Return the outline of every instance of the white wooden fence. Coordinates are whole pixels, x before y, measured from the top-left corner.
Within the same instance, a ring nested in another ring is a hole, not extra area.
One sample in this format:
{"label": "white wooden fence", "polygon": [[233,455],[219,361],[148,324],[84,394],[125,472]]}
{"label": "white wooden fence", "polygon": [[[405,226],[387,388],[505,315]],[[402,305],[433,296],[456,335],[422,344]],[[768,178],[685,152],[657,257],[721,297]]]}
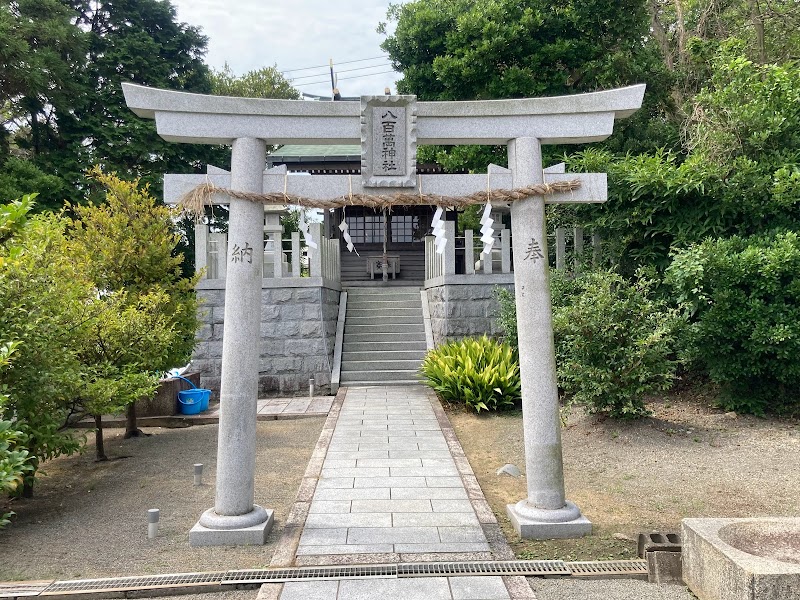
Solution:
{"label": "white wooden fence", "polygon": [[[340,266],[339,243],[337,239],[329,239],[322,237],[322,225],[314,222],[311,226],[311,234],[318,246],[316,250],[303,244],[300,232],[293,232],[290,238],[281,240],[280,247],[276,240],[266,239],[263,257],[263,278],[305,277],[321,277],[334,282],[340,281]],[[195,265],[197,270],[206,269],[205,279],[226,279],[227,233],[209,233],[207,225],[198,225],[195,232]]]}

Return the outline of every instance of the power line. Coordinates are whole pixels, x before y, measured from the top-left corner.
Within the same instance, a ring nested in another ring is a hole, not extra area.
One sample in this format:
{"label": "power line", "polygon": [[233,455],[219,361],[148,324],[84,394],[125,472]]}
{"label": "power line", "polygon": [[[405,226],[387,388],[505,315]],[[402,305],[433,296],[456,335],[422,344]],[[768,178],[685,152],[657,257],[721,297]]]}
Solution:
{"label": "power line", "polygon": [[[392,70],[385,71],[374,73],[360,75],[356,75],[340,78],[338,80],[344,80],[357,78],[368,77],[375,75],[379,75],[389,73],[396,73],[396,71]],[[298,84],[294,87],[298,87],[316,84],[325,83],[329,83],[329,79],[323,79],[321,80],[315,81]]]}
{"label": "power line", "polygon": [[[344,73],[363,70],[377,68],[381,68],[386,66],[390,64],[389,62],[385,62],[374,65],[353,68],[351,69],[338,70],[334,73]],[[288,77],[289,81],[294,81],[298,80],[311,78],[316,77],[327,76],[328,74],[323,72],[323,73],[309,75],[305,76],[295,77]]]}
{"label": "power line", "polygon": [[[291,72],[308,70],[320,68],[325,68],[329,67],[328,63],[323,65],[321,65],[310,67],[283,70],[281,73],[284,74]],[[384,55],[379,56],[361,59],[346,61],[339,62],[334,64],[348,64],[383,58],[387,57]]]}

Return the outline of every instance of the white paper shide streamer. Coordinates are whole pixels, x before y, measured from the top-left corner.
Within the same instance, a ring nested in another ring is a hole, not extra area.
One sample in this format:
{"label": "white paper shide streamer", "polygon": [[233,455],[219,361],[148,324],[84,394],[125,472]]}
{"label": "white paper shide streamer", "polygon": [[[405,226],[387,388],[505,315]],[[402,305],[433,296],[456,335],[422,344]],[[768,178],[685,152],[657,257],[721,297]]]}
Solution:
{"label": "white paper shide streamer", "polygon": [[492,249],[494,244],[493,225],[494,222],[490,215],[492,207],[491,203],[487,202],[480,221],[481,225],[480,233],[482,234],[481,239],[484,245],[482,253],[487,255],[491,254]]}
{"label": "white paper shide streamer", "polygon": [[432,228],[432,232],[435,238],[436,252],[439,254],[443,254],[448,241],[445,236],[444,223],[441,218],[443,211],[442,207],[437,207],[431,223]]}
{"label": "white paper shide streamer", "polygon": [[318,247],[311,234],[310,230],[310,226],[305,217],[305,211],[301,209],[299,219],[299,229],[303,234],[306,245],[310,248],[317,249]]}
{"label": "white paper shide streamer", "polygon": [[361,256],[355,248],[350,234],[349,233],[349,228],[344,217],[338,227],[342,233],[342,237],[346,244],[348,251],[352,253],[355,252],[356,256]]}

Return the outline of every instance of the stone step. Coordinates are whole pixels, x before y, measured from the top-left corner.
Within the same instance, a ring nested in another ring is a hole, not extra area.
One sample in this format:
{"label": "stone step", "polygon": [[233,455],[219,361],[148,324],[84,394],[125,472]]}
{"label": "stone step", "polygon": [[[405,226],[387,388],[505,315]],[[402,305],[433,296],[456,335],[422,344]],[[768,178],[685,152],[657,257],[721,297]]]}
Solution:
{"label": "stone step", "polygon": [[390,381],[397,381],[399,380],[420,382],[418,369],[409,369],[407,370],[385,371],[342,371],[340,378],[341,384],[346,384],[352,382],[373,382],[383,384]]}
{"label": "stone step", "polygon": [[424,324],[421,322],[410,324],[381,323],[372,325],[352,324],[345,322],[345,337],[349,334],[363,334],[374,333],[378,334],[395,333],[400,333],[404,334],[411,333],[420,333],[424,335]]}
{"label": "stone step", "polygon": [[349,361],[368,361],[377,358],[384,360],[416,360],[419,364],[423,360],[426,353],[426,349],[399,350],[379,348],[381,349],[363,350],[353,350],[343,351],[342,356],[342,364]]}
{"label": "stone step", "polygon": [[388,342],[392,343],[401,342],[420,342],[424,345],[426,343],[424,333],[415,332],[397,333],[398,332],[388,333],[371,332],[365,333],[345,333],[343,337],[343,344],[345,347],[352,342]]}
{"label": "stone step", "polygon": [[409,316],[421,319],[422,315],[420,308],[387,307],[369,308],[359,308],[353,311],[348,304],[347,317],[348,321],[353,318],[380,316],[389,314],[393,316]]}
{"label": "stone step", "polygon": [[352,294],[352,292],[348,292],[348,304],[351,302],[376,302],[399,301],[414,301],[421,302],[421,297],[419,292],[409,293],[390,292],[379,294]]}
{"label": "stone step", "polygon": [[[416,359],[408,360],[372,360],[363,361],[342,361],[342,372],[349,371],[360,371],[379,372],[386,374],[398,371],[415,371],[419,369],[420,364],[420,360]],[[385,358],[374,353],[373,358]]]}
{"label": "stone step", "polygon": [[394,311],[390,312],[382,312],[369,315],[364,315],[357,312],[352,315],[348,315],[346,319],[346,328],[355,325],[380,325],[381,323],[394,324],[405,324],[409,325],[422,323],[422,315],[419,313],[408,315],[398,315]]}
{"label": "stone step", "polygon": [[395,340],[386,340],[382,338],[372,339],[361,341],[345,340],[343,344],[343,353],[353,353],[368,352],[373,354],[393,351],[404,352],[427,352],[427,346],[424,338],[416,341],[408,339],[408,336],[401,336]]}
{"label": "stone step", "polygon": [[342,386],[346,386],[350,388],[361,387],[387,387],[408,386],[412,385],[419,386],[421,382],[417,379],[400,379],[398,380],[388,380],[380,382],[370,381],[349,381],[346,383],[342,382]]}
{"label": "stone step", "polygon": [[420,288],[415,286],[407,286],[397,285],[399,286],[385,287],[346,287],[347,292],[362,295],[379,295],[389,293],[415,293],[419,294]]}
{"label": "stone step", "polygon": [[403,302],[399,301],[379,302],[354,302],[352,303],[348,301],[347,306],[347,315],[355,316],[362,311],[374,311],[369,314],[392,314],[395,310],[399,310],[403,309],[416,311],[421,317],[422,311],[421,302],[409,301]]}

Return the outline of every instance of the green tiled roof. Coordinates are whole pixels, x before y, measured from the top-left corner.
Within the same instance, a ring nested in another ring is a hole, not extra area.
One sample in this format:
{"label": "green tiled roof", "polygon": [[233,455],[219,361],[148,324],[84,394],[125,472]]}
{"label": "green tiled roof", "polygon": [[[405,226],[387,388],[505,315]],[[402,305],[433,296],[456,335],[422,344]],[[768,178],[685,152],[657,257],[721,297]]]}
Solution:
{"label": "green tiled roof", "polygon": [[360,159],[361,153],[361,149],[359,145],[336,144],[334,145],[285,145],[277,149],[269,155],[268,162],[276,162],[286,160],[292,162],[316,160],[356,160]]}

